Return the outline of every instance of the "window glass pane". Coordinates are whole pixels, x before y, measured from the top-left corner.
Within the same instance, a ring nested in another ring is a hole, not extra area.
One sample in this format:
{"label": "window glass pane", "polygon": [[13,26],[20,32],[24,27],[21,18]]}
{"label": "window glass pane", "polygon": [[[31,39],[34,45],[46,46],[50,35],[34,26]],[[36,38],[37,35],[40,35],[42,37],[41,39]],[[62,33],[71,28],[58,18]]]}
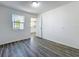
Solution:
{"label": "window glass pane", "polygon": [[24,23],[15,23],[17,22],[13,23],[13,28],[16,29],[24,29]]}
{"label": "window glass pane", "polygon": [[20,23],[20,29],[24,29],[24,23]]}
{"label": "window glass pane", "polygon": [[20,26],[20,20],[17,20],[15,23],[16,28],[18,28],[19,30]]}
{"label": "window glass pane", "polygon": [[20,23],[15,22],[17,23],[15,23],[15,28],[19,29],[20,27]]}

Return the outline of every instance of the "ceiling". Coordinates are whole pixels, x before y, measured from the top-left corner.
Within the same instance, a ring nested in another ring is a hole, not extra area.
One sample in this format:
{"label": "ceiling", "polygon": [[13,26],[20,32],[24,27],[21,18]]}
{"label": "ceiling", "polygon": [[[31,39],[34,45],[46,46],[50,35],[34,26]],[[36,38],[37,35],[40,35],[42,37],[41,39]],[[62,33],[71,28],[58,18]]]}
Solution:
{"label": "ceiling", "polygon": [[37,14],[39,14],[47,11],[58,7],[66,4],[70,3],[70,1],[38,1],[40,2],[40,6],[36,8],[34,8],[31,6],[32,2],[33,1],[0,1],[0,5],[2,5],[12,8],[23,11],[30,13]]}

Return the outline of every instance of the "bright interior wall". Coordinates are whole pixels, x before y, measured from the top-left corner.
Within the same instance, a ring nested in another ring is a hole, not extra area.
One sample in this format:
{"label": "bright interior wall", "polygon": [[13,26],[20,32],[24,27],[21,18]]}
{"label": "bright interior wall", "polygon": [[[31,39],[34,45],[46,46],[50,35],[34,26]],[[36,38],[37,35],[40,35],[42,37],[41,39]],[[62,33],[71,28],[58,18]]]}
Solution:
{"label": "bright interior wall", "polygon": [[76,48],[78,48],[79,50],[79,2],[71,2],[71,3],[61,6],[55,9],[53,9],[44,13],[43,13],[38,16],[38,18],[37,22],[38,20],[37,25],[37,36],[41,37],[40,33],[41,35],[41,25],[38,24],[41,24],[41,19],[42,21],[42,38],[52,41],[63,44],[69,46]]}
{"label": "bright interior wall", "polygon": [[[32,16],[35,16],[28,13],[18,10],[13,9],[6,7],[0,5],[0,45],[3,44],[4,44],[16,41],[30,38],[31,34],[30,36],[30,20]],[[12,21],[12,14],[16,14],[20,15],[25,16],[24,29],[22,30],[14,30],[12,26],[13,26]]]}

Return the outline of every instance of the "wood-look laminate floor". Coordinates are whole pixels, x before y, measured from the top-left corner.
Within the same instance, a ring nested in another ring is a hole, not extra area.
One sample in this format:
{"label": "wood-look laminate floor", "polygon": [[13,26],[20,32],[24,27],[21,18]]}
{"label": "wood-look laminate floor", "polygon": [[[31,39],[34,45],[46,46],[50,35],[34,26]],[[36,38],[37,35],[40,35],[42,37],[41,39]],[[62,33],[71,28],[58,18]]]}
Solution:
{"label": "wood-look laminate floor", "polygon": [[79,50],[77,49],[62,45],[48,40],[42,39],[35,37],[34,38],[32,37],[31,39],[27,39],[15,42],[3,45],[0,46],[0,57],[79,57]]}

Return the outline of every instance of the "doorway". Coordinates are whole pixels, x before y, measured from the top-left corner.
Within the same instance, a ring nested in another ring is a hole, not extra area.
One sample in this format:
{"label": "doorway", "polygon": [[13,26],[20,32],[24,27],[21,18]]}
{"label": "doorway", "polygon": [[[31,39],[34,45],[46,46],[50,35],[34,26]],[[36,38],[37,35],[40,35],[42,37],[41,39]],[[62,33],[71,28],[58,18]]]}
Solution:
{"label": "doorway", "polygon": [[32,17],[31,20],[31,25],[30,23],[31,27],[31,35],[34,36],[36,35],[36,20],[37,18],[36,17]]}

